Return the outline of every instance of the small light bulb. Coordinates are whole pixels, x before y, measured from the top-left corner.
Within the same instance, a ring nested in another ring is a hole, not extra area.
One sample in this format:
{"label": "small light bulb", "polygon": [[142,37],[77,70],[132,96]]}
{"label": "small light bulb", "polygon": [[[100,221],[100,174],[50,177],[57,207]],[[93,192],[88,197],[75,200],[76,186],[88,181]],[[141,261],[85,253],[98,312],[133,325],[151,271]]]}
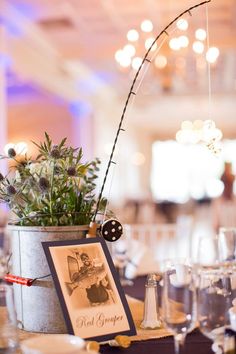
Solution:
{"label": "small light bulb", "polygon": [[167,58],[163,55],[158,55],[155,59],[155,66],[160,69],[162,69],[166,67],[167,63]]}
{"label": "small light bulb", "polygon": [[187,36],[181,35],[183,36],[181,36],[178,38],[179,46],[185,48],[188,46],[189,42],[189,40]]}
{"label": "small light bulb", "polygon": [[183,138],[183,136],[182,132],[183,134],[182,130],[179,130],[176,134],[176,141],[180,143],[184,143]]}
{"label": "small light bulb", "polygon": [[[148,50],[151,46],[155,39],[156,38],[151,37],[147,39],[146,38],[145,45],[146,50]],[[157,45],[155,42],[152,47],[151,51],[155,51],[157,49]]]}
{"label": "small light bulb", "polygon": [[216,47],[213,47],[209,48],[206,54],[206,60],[210,63],[214,63],[217,59],[220,53],[218,48]]}
{"label": "small light bulb", "polygon": [[214,121],[209,119],[207,121],[206,119],[203,123],[203,129],[215,129],[216,126]]}
{"label": "small light bulb", "polygon": [[139,33],[136,31],[138,30],[132,29],[128,31],[127,35],[127,39],[132,42],[137,41],[139,38]]}
{"label": "small light bulb", "polygon": [[125,55],[124,54],[120,61],[120,65],[123,67],[129,67],[131,63],[131,58],[129,56]]}
{"label": "small light bulb", "polygon": [[131,57],[132,57],[134,56],[136,51],[134,46],[132,44],[128,44],[124,46],[123,51],[124,53]]}
{"label": "small light bulb", "polygon": [[193,124],[193,128],[198,130],[202,129],[203,125],[203,121],[201,120],[195,120]]}
{"label": "small light bulb", "polygon": [[178,29],[186,31],[184,30],[187,30],[188,26],[188,21],[184,19],[181,19],[177,21],[177,25]]}
{"label": "small light bulb", "polygon": [[120,48],[119,50],[117,50],[115,54],[115,58],[118,63],[120,63],[121,60],[123,56],[123,52]]}
{"label": "small light bulb", "polygon": [[141,30],[144,32],[151,32],[153,29],[153,25],[151,21],[149,20],[144,20],[141,24]]}
{"label": "small light bulb", "polygon": [[193,123],[191,121],[187,120],[186,120],[182,122],[181,127],[182,130],[191,130],[193,127]]}
{"label": "small light bulb", "polygon": [[198,54],[202,54],[204,50],[204,45],[203,43],[199,41],[196,41],[194,42],[192,47],[194,52]]}
{"label": "small light bulb", "polygon": [[169,41],[169,45],[171,49],[176,51],[180,49],[180,44],[178,38],[173,38]]}
{"label": "small light bulb", "polygon": [[205,40],[207,35],[205,30],[200,28],[195,31],[195,36],[197,40],[205,41],[203,40]]}
{"label": "small light bulb", "polygon": [[142,63],[142,58],[140,57],[135,57],[134,59],[133,57],[132,63],[132,65],[131,63],[133,69],[136,70],[138,70]]}

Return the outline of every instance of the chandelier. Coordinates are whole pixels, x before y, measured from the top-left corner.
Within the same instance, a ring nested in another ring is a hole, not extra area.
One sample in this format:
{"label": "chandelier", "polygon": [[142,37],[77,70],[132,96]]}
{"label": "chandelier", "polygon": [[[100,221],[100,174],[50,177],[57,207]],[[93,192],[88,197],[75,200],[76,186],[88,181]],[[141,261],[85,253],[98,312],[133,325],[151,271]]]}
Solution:
{"label": "chandelier", "polygon": [[218,144],[221,139],[223,135],[221,130],[218,128],[216,128],[215,122],[211,120],[204,120],[206,121],[199,120],[195,120],[194,122],[186,120],[188,121],[183,121],[181,125],[181,129],[176,133],[176,141],[183,144],[191,144],[204,143],[213,153],[218,154],[220,151],[220,147]]}
{"label": "chandelier", "polygon": [[[115,60],[120,68],[131,68],[137,71],[142,63],[143,52],[149,49],[155,38],[153,31],[153,24],[150,19],[146,19],[141,22],[139,31],[133,28],[128,31],[126,36],[127,40],[126,44],[115,52]],[[180,33],[178,36],[169,39],[168,45],[173,54],[182,56],[186,54],[186,49],[191,49],[198,60],[199,55],[204,55],[207,62],[211,64],[215,64],[220,54],[218,47],[208,47],[206,42],[207,38],[207,33],[205,29],[201,28],[197,28],[194,34],[194,38],[192,39],[187,35],[188,25],[188,21],[185,19],[181,19],[177,21],[176,26]],[[155,59],[154,63],[157,69],[164,69],[168,64],[168,58],[163,54],[158,54]],[[157,49],[157,43],[152,47],[151,51],[155,52]],[[200,62],[196,65],[201,65]]]}

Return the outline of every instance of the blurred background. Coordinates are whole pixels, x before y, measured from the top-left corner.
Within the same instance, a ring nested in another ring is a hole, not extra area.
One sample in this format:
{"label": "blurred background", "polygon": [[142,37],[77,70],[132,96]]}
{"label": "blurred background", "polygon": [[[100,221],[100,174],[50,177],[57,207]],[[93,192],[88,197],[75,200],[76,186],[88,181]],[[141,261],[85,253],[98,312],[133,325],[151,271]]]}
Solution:
{"label": "blurred background", "polygon": [[[234,176],[236,172],[236,5],[235,0],[213,0],[208,4],[209,28],[209,37],[207,33],[206,7],[202,6],[188,14],[165,34],[154,49],[152,61],[124,121],[124,128],[117,145],[114,158],[116,165],[112,165],[105,190],[111,208],[115,210],[118,218],[124,223],[175,223],[178,217],[185,215],[196,218],[203,215],[202,220],[214,229],[221,224],[216,218],[217,200],[222,200],[226,182],[222,178],[226,162],[230,163],[229,174]],[[134,76],[146,51],[156,36],[174,17],[197,2],[190,0],[43,0],[0,0],[0,152],[4,151],[6,144],[21,144],[31,155],[35,155],[31,141],[42,141],[46,130],[56,144],[65,136],[70,145],[83,147],[85,161],[98,156],[102,161],[100,184],[102,182],[121,114]],[[223,134],[220,153],[216,156],[203,144],[186,144],[176,141],[176,134],[181,127],[189,133],[210,117]],[[234,200],[235,184],[231,183],[230,201]],[[2,160],[2,171],[8,169]],[[209,102],[209,88],[211,93]]]}

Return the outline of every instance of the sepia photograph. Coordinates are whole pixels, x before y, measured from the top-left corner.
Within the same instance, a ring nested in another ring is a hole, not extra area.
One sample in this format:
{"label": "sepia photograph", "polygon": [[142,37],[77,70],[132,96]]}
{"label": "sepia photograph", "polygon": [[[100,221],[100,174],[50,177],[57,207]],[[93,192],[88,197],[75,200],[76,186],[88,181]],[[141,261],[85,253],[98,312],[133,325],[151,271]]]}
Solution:
{"label": "sepia photograph", "polygon": [[95,238],[67,241],[42,242],[43,246],[52,275],[55,286],[69,333],[78,335],[85,339],[90,338],[102,340],[112,339],[115,335],[122,334],[126,334],[131,335],[135,334],[135,328],[125,295],[105,242],[101,237]]}
{"label": "sepia photograph", "polygon": [[94,246],[90,248],[88,247],[68,249],[64,250],[68,253],[67,258],[68,275],[71,281],[66,281],[65,284],[68,294],[71,298],[71,301],[75,307],[86,307],[104,305],[115,303],[114,291],[113,291],[104,260],[98,247]]}

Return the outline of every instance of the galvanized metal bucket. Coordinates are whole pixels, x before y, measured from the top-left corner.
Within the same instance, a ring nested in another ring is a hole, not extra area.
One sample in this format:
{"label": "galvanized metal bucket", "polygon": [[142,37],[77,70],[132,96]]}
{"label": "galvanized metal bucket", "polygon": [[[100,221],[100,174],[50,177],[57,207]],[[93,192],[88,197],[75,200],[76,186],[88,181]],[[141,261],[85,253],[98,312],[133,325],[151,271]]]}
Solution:
{"label": "galvanized metal bucket", "polygon": [[[60,226],[38,227],[9,225],[8,229],[11,235],[13,274],[18,276],[35,279],[50,274],[50,272],[47,261],[42,246],[41,242],[63,240],[72,240],[84,238],[88,231],[88,226]],[[61,308],[51,276],[35,281],[31,287],[23,286],[18,284],[14,284],[14,293],[18,323],[20,328],[28,331],[50,333],[67,333],[67,332]]]}

